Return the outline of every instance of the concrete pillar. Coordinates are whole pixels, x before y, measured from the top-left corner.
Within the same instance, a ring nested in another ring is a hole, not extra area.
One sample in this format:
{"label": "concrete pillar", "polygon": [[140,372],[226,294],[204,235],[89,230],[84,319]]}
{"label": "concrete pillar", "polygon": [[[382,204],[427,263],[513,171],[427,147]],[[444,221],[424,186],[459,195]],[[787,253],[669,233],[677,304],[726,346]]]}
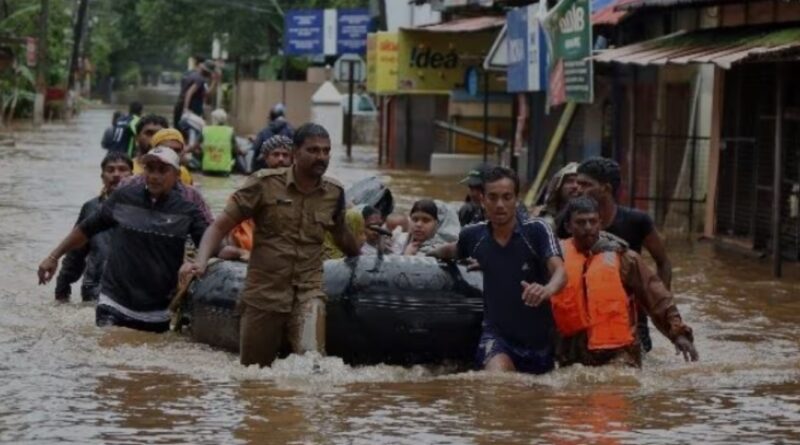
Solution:
{"label": "concrete pillar", "polygon": [[321,85],[311,98],[311,121],[325,127],[329,134],[333,147],[343,145],[343,128],[344,122],[342,104],[342,96],[331,82],[327,81]]}

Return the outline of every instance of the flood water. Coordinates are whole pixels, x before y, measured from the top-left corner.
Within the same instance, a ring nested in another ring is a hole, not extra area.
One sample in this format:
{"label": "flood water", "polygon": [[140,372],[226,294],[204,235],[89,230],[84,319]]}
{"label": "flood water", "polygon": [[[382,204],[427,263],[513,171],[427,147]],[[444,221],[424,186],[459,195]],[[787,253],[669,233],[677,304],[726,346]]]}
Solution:
{"label": "flood water", "polygon": [[[768,266],[714,252],[709,246],[670,243],[679,309],[695,331],[701,362],[685,364],[666,340],[656,334],[654,350],[645,359],[643,369],[571,367],[538,377],[519,375],[494,376],[479,372],[449,374],[439,369],[382,366],[350,367],[333,357],[290,356],[268,369],[242,368],[236,356],[195,344],[176,334],[156,335],[115,328],[96,329],[92,306],[79,303],[55,304],[52,285],[37,287],[37,264],[70,229],[83,202],[99,192],[100,135],[110,119],[109,109],[85,112],[72,123],[48,125],[39,130],[18,132],[16,147],[0,147],[0,442],[12,444],[98,443],[283,444],[505,444],[800,443],[800,289],[795,268],[788,268],[789,280],[771,281]],[[433,180],[421,173],[375,171],[375,153],[358,149],[351,163],[338,150],[330,173],[346,184],[375,173],[385,177],[405,209],[415,197],[427,196],[455,200],[462,196],[455,178]],[[240,177],[225,179],[196,178],[215,210],[219,210]]]}

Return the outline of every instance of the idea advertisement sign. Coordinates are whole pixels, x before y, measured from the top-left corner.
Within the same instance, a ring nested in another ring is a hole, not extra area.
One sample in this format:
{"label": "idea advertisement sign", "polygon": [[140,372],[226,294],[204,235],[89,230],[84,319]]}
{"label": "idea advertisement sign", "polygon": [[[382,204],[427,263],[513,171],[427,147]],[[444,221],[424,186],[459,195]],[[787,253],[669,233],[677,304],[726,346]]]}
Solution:
{"label": "idea advertisement sign", "polygon": [[430,32],[422,30],[400,30],[398,40],[399,52],[397,74],[397,92],[404,93],[448,94],[455,89],[463,89],[465,85],[465,76],[467,68],[474,65],[476,60],[481,60],[489,50],[496,34],[497,30],[465,33],[450,33]]}
{"label": "idea advertisement sign", "polygon": [[381,32],[368,35],[367,60],[367,91],[378,94],[394,93],[397,89],[398,63],[398,34],[390,32]]}

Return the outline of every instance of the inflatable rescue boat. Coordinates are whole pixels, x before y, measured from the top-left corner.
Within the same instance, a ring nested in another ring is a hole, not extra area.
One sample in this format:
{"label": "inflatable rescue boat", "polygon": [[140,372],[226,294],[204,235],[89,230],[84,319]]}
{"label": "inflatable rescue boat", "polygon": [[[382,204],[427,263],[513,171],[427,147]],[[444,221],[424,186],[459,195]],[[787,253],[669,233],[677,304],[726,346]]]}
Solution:
{"label": "inflatable rescue boat", "polygon": [[[479,337],[483,311],[482,298],[482,276],[454,263],[439,263],[434,258],[388,255],[383,257],[369,256],[343,260],[331,260],[324,263],[324,290],[328,296],[326,341],[328,354],[341,357],[349,364],[372,364],[471,363]],[[210,266],[205,276],[193,284],[185,311],[193,340],[231,351],[237,351],[239,340],[239,318],[235,309],[245,278],[247,264],[238,262],[222,261]]]}

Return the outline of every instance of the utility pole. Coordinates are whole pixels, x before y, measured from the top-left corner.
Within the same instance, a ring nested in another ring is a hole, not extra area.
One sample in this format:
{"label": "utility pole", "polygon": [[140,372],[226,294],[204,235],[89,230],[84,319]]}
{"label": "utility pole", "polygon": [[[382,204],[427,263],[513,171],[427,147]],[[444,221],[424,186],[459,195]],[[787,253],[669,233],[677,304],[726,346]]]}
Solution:
{"label": "utility pole", "polygon": [[44,104],[47,85],[46,75],[47,71],[47,46],[49,6],[49,0],[41,0],[41,4],[39,20],[39,38],[37,44],[37,66],[36,93],[34,103],[34,125],[41,125],[44,120]]}
{"label": "utility pole", "polygon": [[79,0],[78,7],[77,18],[74,26],[73,35],[73,45],[68,76],[68,90],[73,90],[75,82],[75,73],[78,69],[79,61],[79,52],[88,4],[88,0]]}

